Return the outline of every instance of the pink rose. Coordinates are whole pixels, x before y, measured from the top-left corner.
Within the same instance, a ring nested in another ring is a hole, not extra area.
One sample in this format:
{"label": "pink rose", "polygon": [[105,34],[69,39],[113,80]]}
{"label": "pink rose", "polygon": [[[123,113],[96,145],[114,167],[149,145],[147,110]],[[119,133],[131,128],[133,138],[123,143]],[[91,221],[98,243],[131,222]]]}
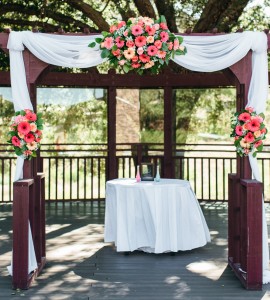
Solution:
{"label": "pink rose", "polygon": [[237,127],[236,125],[235,131],[238,136],[242,136],[243,134],[243,127],[239,125]]}
{"label": "pink rose", "polygon": [[156,55],[158,50],[156,46],[149,46],[147,50],[148,55],[151,56],[155,56]]}
{"label": "pink rose", "polygon": [[139,55],[143,54],[144,50],[142,47],[139,47],[137,50],[137,52]]}
{"label": "pink rose", "polygon": [[169,38],[169,36],[167,32],[163,31],[160,33],[160,37],[162,42],[166,42]]}
{"label": "pink rose", "polygon": [[116,25],[112,25],[109,30],[110,32],[111,33],[112,33],[117,30],[117,26]]}
{"label": "pink rose", "polygon": [[164,30],[167,30],[168,28],[166,23],[160,23],[160,28]]}
{"label": "pink rose", "polygon": [[154,43],[154,45],[158,48],[156,49],[161,49],[162,47],[162,42],[160,40],[156,40]]}
{"label": "pink rose", "polygon": [[169,51],[170,49],[170,52],[173,48],[173,43],[172,42],[168,42],[167,45]]}
{"label": "pink rose", "polygon": [[142,26],[138,25],[135,25],[131,27],[131,31],[133,35],[137,36],[142,34],[143,32]]}
{"label": "pink rose", "polygon": [[113,47],[114,43],[114,41],[112,37],[106,37],[104,41],[104,47],[107,49],[111,49]]}
{"label": "pink rose", "polygon": [[126,63],[126,60],[121,60],[117,63],[122,66]]}

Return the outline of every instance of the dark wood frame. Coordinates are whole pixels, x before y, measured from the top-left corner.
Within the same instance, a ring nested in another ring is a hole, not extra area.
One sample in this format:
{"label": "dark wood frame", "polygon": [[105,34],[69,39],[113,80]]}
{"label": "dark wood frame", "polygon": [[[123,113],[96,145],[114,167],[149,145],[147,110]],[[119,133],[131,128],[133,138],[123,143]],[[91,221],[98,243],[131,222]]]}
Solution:
{"label": "dark wood frame", "polygon": [[[144,162],[140,164],[141,174],[141,181],[154,181],[154,164],[152,163],[148,163]],[[146,166],[149,171],[149,167],[151,169],[151,173],[149,174],[151,175],[150,177],[147,173],[147,176],[143,171]]]}
{"label": "dark wood frame", "polygon": [[[157,76],[141,76],[134,74],[118,75],[113,70],[106,74],[98,74],[95,70],[82,74],[72,74],[51,72],[51,67],[34,56],[26,49],[23,54],[26,72],[27,82],[34,109],[36,109],[36,86],[41,85],[51,85],[102,87],[108,89],[108,136],[108,165],[107,180],[117,178],[116,143],[116,88],[121,87],[148,88],[164,87],[164,178],[174,178],[174,167],[172,157],[173,145],[172,132],[172,119],[173,113],[172,92],[173,88],[186,88],[236,86],[237,110],[243,109],[247,102],[247,97],[251,76],[251,51],[241,60],[227,69],[217,73],[198,73],[188,72],[180,75],[172,73],[168,68],[161,74]],[[229,253],[228,262],[240,280],[247,289],[262,289],[262,257],[261,253],[262,241],[262,216],[259,207],[261,206],[262,184],[252,179],[251,169],[247,158],[237,157],[237,173],[229,176]],[[24,177],[24,182],[14,182],[14,209],[16,210],[17,202],[24,198],[30,197],[32,183],[34,178],[35,194],[42,198],[38,181],[37,171],[42,171],[38,159],[32,161],[28,169],[35,170]],[[14,232],[14,250],[19,244],[22,239],[27,239],[27,232],[19,228],[19,216],[14,214],[13,228]],[[13,288],[28,288],[26,273],[13,276]],[[0,47],[7,52],[8,33],[0,33]],[[0,85],[10,85],[9,72],[0,72]],[[38,217],[33,212],[33,205],[29,204],[29,213],[30,222],[33,227]],[[26,265],[27,258],[25,249],[17,261],[23,261]],[[42,245],[41,258],[45,255],[45,245]],[[44,234],[45,223],[38,224]],[[268,51],[270,44],[270,38],[268,34]],[[38,230],[37,235],[41,237],[42,233]],[[29,216],[26,211],[24,220]],[[15,257],[12,262],[17,262]],[[15,266],[20,269],[20,264]],[[253,212],[257,207],[256,214]],[[45,216],[42,210],[41,215]],[[32,228],[32,233],[36,231]]]}

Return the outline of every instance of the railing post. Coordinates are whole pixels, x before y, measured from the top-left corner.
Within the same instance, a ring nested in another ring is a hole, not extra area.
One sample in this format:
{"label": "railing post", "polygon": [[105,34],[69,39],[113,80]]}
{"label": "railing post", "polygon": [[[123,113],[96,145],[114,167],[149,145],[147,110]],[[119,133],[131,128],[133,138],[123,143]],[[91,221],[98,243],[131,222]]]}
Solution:
{"label": "railing post", "polygon": [[[229,228],[229,258],[228,260],[229,264],[245,288],[251,290],[262,290],[262,183],[251,179],[239,179],[231,177],[230,190],[235,193],[233,199],[239,203],[235,206],[239,205],[240,209],[239,213],[234,214],[238,216],[236,220],[233,219],[233,207],[229,207],[229,222],[230,226],[234,226],[230,222],[236,221],[236,228],[234,231]],[[233,233],[238,235],[239,231],[240,241],[233,244],[235,241]],[[235,190],[231,190],[234,186]],[[235,198],[238,196],[238,200]]]}
{"label": "railing post", "polygon": [[[42,173],[38,174],[36,172],[36,161],[29,161],[25,160],[23,170],[23,180],[15,181],[13,185],[14,194],[13,207],[13,251],[12,274],[13,272],[12,282],[13,288],[28,289],[33,279],[37,276],[44,266],[45,262],[45,195],[44,176]],[[30,234],[32,235],[36,260],[37,260],[37,269],[29,274],[29,238]],[[31,233],[29,233],[29,222],[31,229]]]}
{"label": "railing post", "polygon": [[240,260],[240,225],[241,221],[240,208],[240,180],[237,174],[228,174],[228,189],[229,187],[228,196],[228,255],[229,259],[232,263],[234,262],[238,263]]}
{"label": "railing post", "polygon": [[29,285],[28,262],[28,252],[29,248],[28,245],[29,237],[28,233],[29,225],[29,202],[34,196],[33,191],[34,193],[33,187],[34,179],[26,179],[14,182],[13,186],[14,188],[13,215],[13,246],[12,269],[13,267],[12,276],[12,282],[13,288],[27,289]]}

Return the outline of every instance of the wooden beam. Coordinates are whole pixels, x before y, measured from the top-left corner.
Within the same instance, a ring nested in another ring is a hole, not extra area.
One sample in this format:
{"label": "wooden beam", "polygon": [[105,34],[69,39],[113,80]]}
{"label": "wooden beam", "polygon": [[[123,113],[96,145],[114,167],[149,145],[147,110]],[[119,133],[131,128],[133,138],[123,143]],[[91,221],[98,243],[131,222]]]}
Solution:
{"label": "wooden beam", "polygon": [[234,81],[230,79],[223,73],[190,73],[178,74],[168,73],[155,76],[148,75],[142,76],[134,74],[127,74],[123,75],[115,74],[113,82],[112,82],[110,74],[77,73],[50,72],[46,74],[42,74],[37,81],[37,85],[54,86],[65,86],[98,87],[106,87],[110,86],[119,87],[146,88],[161,86],[166,86],[186,88],[206,88],[223,87],[234,86]]}

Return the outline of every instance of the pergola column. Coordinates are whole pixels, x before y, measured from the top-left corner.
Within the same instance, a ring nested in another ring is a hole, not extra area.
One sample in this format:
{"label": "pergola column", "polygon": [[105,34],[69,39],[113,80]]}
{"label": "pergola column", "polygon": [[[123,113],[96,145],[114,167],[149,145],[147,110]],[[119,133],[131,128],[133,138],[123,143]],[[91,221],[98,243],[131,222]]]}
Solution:
{"label": "pergola column", "polygon": [[172,142],[173,131],[172,122],[173,118],[173,114],[172,110],[173,106],[173,100],[172,87],[167,85],[164,89],[164,175],[162,175],[166,178],[174,178],[174,166],[172,157],[173,153],[173,140]]}

